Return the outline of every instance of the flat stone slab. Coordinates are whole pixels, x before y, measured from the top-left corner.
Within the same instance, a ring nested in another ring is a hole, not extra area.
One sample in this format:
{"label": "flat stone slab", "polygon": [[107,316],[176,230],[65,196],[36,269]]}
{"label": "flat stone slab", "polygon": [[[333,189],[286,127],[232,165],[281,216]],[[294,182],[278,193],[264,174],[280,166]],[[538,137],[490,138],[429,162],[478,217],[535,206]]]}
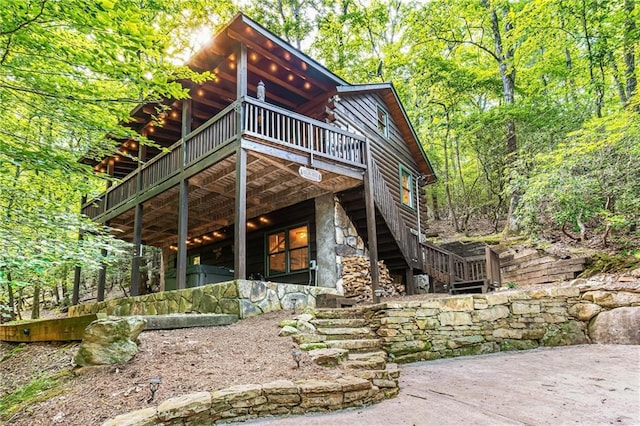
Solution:
{"label": "flat stone slab", "polygon": [[328,348],[338,348],[347,349],[351,351],[356,351],[373,350],[378,349],[382,346],[378,339],[355,339],[353,340],[330,340],[325,342]]}
{"label": "flat stone slab", "polygon": [[316,349],[309,351],[309,356],[311,357],[312,361],[319,365],[326,366],[335,366],[347,359],[348,354],[349,350],[338,348],[331,349],[327,348],[325,349]]}
{"label": "flat stone slab", "polygon": [[155,330],[162,330],[195,327],[199,327],[220,326],[229,325],[238,321],[238,316],[229,314],[170,314],[166,315],[156,315],[142,316],[147,322],[144,331]]}

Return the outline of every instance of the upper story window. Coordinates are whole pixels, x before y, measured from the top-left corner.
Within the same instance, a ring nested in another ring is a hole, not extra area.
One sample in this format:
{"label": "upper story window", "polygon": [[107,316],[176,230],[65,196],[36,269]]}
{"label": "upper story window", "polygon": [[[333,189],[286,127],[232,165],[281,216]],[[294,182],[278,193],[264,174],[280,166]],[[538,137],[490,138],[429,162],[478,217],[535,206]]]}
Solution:
{"label": "upper story window", "polygon": [[301,225],[272,233],[267,235],[267,270],[269,276],[285,274],[307,269],[309,266],[309,250],[308,225]]}
{"label": "upper story window", "polygon": [[386,139],[389,135],[389,127],[388,114],[379,104],[377,107],[377,126],[379,133],[383,135]]}
{"label": "upper story window", "polygon": [[401,201],[403,205],[410,208],[414,209],[414,181],[413,176],[409,170],[405,167],[400,164],[400,169],[399,173],[400,179],[400,189]]}

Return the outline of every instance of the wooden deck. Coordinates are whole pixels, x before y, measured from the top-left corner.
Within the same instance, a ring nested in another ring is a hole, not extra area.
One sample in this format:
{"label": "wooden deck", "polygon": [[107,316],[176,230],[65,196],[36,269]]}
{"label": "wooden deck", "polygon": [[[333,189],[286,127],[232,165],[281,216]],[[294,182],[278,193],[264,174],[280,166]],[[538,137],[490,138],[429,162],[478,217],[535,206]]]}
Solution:
{"label": "wooden deck", "polygon": [[178,184],[179,180],[192,177],[233,154],[240,143],[251,150],[284,162],[288,161],[310,166],[328,172],[361,180],[365,162],[366,143],[364,138],[323,122],[314,120],[300,114],[250,98],[234,102],[197,129],[171,146],[162,154],[142,165],[100,196],[83,205],[81,212],[91,218],[104,221],[116,216],[126,210],[130,201],[144,202]]}

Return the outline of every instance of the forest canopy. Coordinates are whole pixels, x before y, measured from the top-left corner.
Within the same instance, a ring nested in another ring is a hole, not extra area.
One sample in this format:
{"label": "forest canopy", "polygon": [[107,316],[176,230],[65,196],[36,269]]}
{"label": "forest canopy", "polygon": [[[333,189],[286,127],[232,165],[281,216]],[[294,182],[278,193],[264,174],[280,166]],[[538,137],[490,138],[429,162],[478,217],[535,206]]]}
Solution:
{"label": "forest canopy", "polygon": [[325,65],[351,83],[393,81],[440,180],[428,189],[430,218],[449,221],[456,231],[469,231],[473,222],[485,221],[496,231],[518,232],[544,240],[562,234],[576,240],[626,247],[636,238],[640,209],[640,108],[637,93],[638,8],[635,0],[478,0],[450,1],[370,0],[266,0],[258,3],[196,0],[61,0],[14,0],[0,7],[0,202],[0,298],[14,286],[57,287],[66,281],[74,266],[99,267],[103,249],[111,253],[107,261],[118,262],[127,248],[79,213],[80,197],[96,195],[104,189],[106,176],[97,177],[77,160],[113,154],[118,136],[137,137],[126,125],[131,110],[138,104],[164,98],[182,99],[190,95],[177,81],[183,77],[198,81],[212,77],[181,66],[184,51],[194,50],[193,32],[213,33],[240,10]]}

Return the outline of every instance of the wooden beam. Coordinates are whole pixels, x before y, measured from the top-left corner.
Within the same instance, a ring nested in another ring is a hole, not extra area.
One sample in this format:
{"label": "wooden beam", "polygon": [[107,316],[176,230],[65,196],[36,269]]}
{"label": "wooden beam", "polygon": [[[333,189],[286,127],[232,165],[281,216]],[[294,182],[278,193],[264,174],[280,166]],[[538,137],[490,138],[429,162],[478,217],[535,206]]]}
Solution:
{"label": "wooden beam", "polygon": [[[106,273],[106,268],[107,268],[106,264],[103,259],[101,265],[98,276],[97,300],[99,302],[103,301],[105,295]],[[108,256],[108,252],[105,248],[101,250],[101,255],[104,260]]]}
{"label": "wooden beam", "polygon": [[236,99],[240,99],[244,98],[247,94],[247,69],[248,71],[247,62],[247,47],[242,41],[239,46],[238,52],[236,85]]}
{"label": "wooden beam", "polygon": [[135,216],[133,238],[134,252],[132,260],[131,279],[130,296],[135,296],[139,295],[140,267],[141,253],[142,249],[141,245],[142,225],[143,205],[139,202],[135,207]]}
{"label": "wooden beam", "polygon": [[[310,93],[304,91],[288,83],[281,79],[276,80],[278,81],[273,81],[273,75],[268,72],[257,67],[253,65],[249,64],[248,69],[255,74],[264,78],[271,82],[280,86],[306,99],[310,100],[315,97]],[[267,98],[269,96],[268,87],[267,88]]]}
{"label": "wooden beam", "polygon": [[408,295],[413,295],[415,294],[415,290],[413,278],[413,268],[409,267],[405,269],[406,293]]}
{"label": "wooden beam", "polygon": [[371,276],[373,297],[374,303],[379,303],[379,296],[376,295],[376,292],[379,288],[379,280],[378,257],[377,240],[374,195],[373,184],[373,175],[371,167],[371,160],[368,140],[367,142],[365,152],[368,167],[365,173],[364,179],[365,201],[366,217],[370,265],[370,272]]}
{"label": "wooden beam", "polygon": [[246,204],[247,162],[247,151],[240,146],[237,148],[236,161],[236,186],[235,213],[234,252],[234,275],[235,279],[246,279]]}
{"label": "wooden beam", "polygon": [[[268,93],[268,98],[274,101],[284,105],[288,106],[293,109],[297,108],[297,104],[284,97],[281,97],[271,93]],[[231,81],[234,81],[231,75],[221,71],[217,74],[226,79],[231,79]],[[257,86],[253,84],[247,84],[246,87],[254,92],[257,90]]]}
{"label": "wooden beam", "polygon": [[[299,72],[293,70],[292,65],[285,61],[274,53],[256,44],[252,44],[251,47],[252,50],[270,60],[276,63],[283,68],[290,72],[294,73],[312,84],[320,88],[326,92],[330,87],[323,83],[318,80],[308,76],[306,74],[302,77]],[[244,42],[245,38],[233,30],[229,29],[228,32],[229,37],[240,42]]]}
{"label": "wooden beam", "polygon": [[106,314],[92,314],[87,315],[54,319],[47,319],[22,322],[18,324],[8,324],[0,325],[0,341],[11,342],[37,342],[60,341],[79,341],[83,339],[86,327],[95,320],[106,318]]}
{"label": "wooden beam", "polygon": [[182,102],[181,125],[181,137],[183,138],[187,136],[192,130],[192,112],[193,110],[192,99],[186,99]]}
{"label": "wooden beam", "polygon": [[197,96],[192,99],[193,102],[221,110],[227,107],[228,105],[208,99],[203,96]]}
{"label": "wooden beam", "polygon": [[[251,151],[254,156],[257,153],[262,153],[274,157],[297,163],[303,165],[307,165],[309,161],[309,154],[300,154],[283,149],[245,138],[243,138],[241,143],[244,148]],[[314,156],[314,166],[319,169],[345,176],[361,180],[363,179],[363,171],[346,166],[342,166],[336,163],[332,163],[325,160],[318,156]]]}
{"label": "wooden beam", "polygon": [[[286,171],[290,176],[294,176],[296,178],[301,179],[299,174],[297,170],[295,170],[288,166],[279,162],[276,160],[265,155],[258,153],[251,153],[255,156],[276,167],[281,170]],[[308,184],[316,186],[329,191],[333,191],[333,186],[322,182],[318,183],[314,182],[313,183],[305,180],[304,182]]]}
{"label": "wooden beam", "polygon": [[[72,304],[78,304],[79,300],[79,292],[81,276],[81,267],[76,265],[74,269],[74,281],[72,293]],[[87,196],[83,195],[81,198],[80,209],[87,201]],[[83,237],[83,231],[79,229],[78,236],[78,241],[82,241]]]}

